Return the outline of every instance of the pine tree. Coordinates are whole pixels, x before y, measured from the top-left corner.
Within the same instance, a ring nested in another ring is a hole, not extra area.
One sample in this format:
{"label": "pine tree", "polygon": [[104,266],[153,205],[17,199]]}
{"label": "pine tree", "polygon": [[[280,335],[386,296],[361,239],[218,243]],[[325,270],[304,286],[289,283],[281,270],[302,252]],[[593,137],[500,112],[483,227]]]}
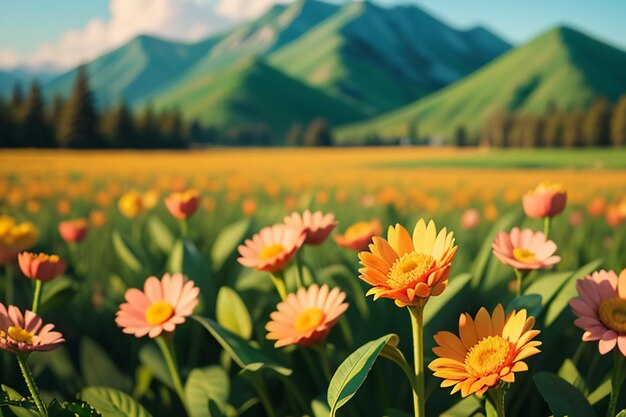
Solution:
{"label": "pine tree", "polygon": [[458,126],[455,132],[455,143],[457,147],[463,147],[467,146],[468,142],[467,137],[467,132],[464,126]]}
{"label": "pine tree", "polygon": [[10,107],[14,109],[18,109],[23,105],[24,101],[24,96],[21,84],[22,83],[16,82],[13,87],[11,95]]}
{"label": "pine tree", "polygon": [[139,143],[137,143],[137,135],[134,126],[132,114],[126,104],[122,101],[111,113],[109,122],[110,126],[107,134],[107,138],[110,146],[114,148],[135,148],[139,147]]}
{"label": "pine tree", "polygon": [[546,119],[542,137],[544,145],[548,147],[558,147],[563,145],[563,138],[564,122],[565,116],[562,112],[557,110],[549,115]]}
{"label": "pine tree", "polygon": [[543,136],[544,122],[542,118],[538,116],[527,116],[524,122],[522,137],[522,143],[524,147],[532,148],[536,147],[543,146],[541,139]]}
{"label": "pine tree", "polygon": [[19,129],[18,142],[20,146],[29,147],[43,147],[47,148],[55,146],[52,131],[46,121],[44,110],[44,104],[39,83],[35,81],[32,85],[24,107],[24,117]]}
{"label": "pine tree", "polygon": [[582,126],[584,115],[582,111],[578,110],[575,110],[566,115],[563,130],[563,146],[570,147],[577,147],[582,146],[583,142],[582,130]]}
{"label": "pine tree", "polygon": [[157,147],[161,140],[157,126],[157,120],[152,107],[149,103],[145,108],[139,119],[137,131],[138,140],[136,141],[139,148],[153,148]]}
{"label": "pine tree", "polygon": [[289,147],[297,147],[302,145],[302,141],[303,129],[301,123],[297,122],[293,122],[291,126],[285,137],[285,145]]}
{"label": "pine tree", "polygon": [[626,94],[619,99],[617,104],[614,108],[613,114],[611,120],[611,142],[613,146],[617,147],[626,145]]}
{"label": "pine tree", "polygon": [[94,105],[92,95],[88,83],[86,68],[82,66],[78,68],[75,82],[72,94],[64,107],[63,114],[59,131],[59,139],[61,146],[73,148],[96,148],[103,147],[103,143],[97,132],[98,126],[97,115]]}
{"label": "pine tree", "polygon": [[512,115],[507,111],[501,111],[492,116],[487,125],[484,134],[485,137],[491,146],[505,147],[509,147],[509,138],[514,121]]}
{"label": "pine tree", "polygon": [[411,145],[418,145],[419,143],[419,132],[417,123],[414,119],[413,121],[409,122],[408,129],[407,128],[408,134],[408,138]]}
{"label": "pine tree", "polygon": [[64,110],[65,102],[63,98],[60,94],[55,94],[53,99],[52,104],[49,109],[47,117],[48,123],[51,128],[52,134],[56,144],[60,143],[59,142],[59,130],[60,120],[62,119]]}
{"label": "pine tree", "polygon": [[610,130],[611,108],[610,104],[605,99],[597,99],[592,105],[585,114],[582,129],[583,139],[586,146],[608,146],[610,143]]}
{"label": "pine tree", "polygon": [[304,135],[304,145],[311,147],[328,147],[333,146],[333,140],[332,133],[325,119],[321,118],[316,118],[310,122],[308,126]]}
{"label": "pine tree", "polygon": [[14,124],[12,119],[10,115],[10,106],[5,103],[0,96],[0,148],[6,148],[15,146],[14,138],[15,134],[14,130]]}

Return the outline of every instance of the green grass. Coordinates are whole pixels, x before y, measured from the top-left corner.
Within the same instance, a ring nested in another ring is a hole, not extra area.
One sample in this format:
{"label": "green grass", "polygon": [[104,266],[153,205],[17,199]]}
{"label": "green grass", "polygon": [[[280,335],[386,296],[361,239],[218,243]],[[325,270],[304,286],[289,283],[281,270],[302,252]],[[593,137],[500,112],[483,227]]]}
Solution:
{"label": "green grass", "polygon": [[578,169],[604,169],[621,170],[626,169],[626,148],[619,149],[538,149],[492,150],[480,151],[468,150],[453,157],[443,157],[439,159],[434,159],[398,162],[379,164],[375,167],[386,169],[404,168],[408,169],[425,167],[446,169],[451,168],[500,169],[561,169],[565,168]]}

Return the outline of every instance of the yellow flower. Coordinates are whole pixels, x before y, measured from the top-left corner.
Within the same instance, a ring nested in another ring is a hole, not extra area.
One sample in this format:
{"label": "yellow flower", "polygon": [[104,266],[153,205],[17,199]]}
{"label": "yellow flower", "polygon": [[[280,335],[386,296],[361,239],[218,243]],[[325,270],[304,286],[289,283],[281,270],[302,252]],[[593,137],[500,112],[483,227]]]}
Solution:
{"label": "yellow flower", "polygon": [[142,213],[144,208],[143,205],[142,196],[139,192],[135,190],[131,190],[122,196],[118,202],[118,207],[120,211],[125,217],[132,218],[136,217]]}

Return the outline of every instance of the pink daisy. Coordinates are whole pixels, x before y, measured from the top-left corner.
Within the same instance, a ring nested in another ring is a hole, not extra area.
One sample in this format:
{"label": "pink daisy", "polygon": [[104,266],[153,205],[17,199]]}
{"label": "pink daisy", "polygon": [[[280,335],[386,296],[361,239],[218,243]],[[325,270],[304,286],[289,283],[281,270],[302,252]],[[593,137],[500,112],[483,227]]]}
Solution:
{"label": "pink daisy", "polygon": [[577,281],[576,285],[579,296],[568,303],[578,318],[574,321],[575,325],[585,331],[582,337],[582,341],[599,341],[598,347],[601,354],[606,354],[617,346],[622,354],[626,356],[626,306],[626,268],[618,275],[613,271],[597,271]]}
{"label": "pink daisy", "polygon": [[285,300],[277,305],[277,310],[270,314],[271,320],[266,326],[268,340],[276,340],[275,347],[281,347],[293,344],[310,345],[319,340],[325,338],[328,333],[348,307],[348,304],[343,302],[347,295],[338,288],[330,290],[326,284],[321,287],[313,285],[307,289],[301,288],[295,293],[289,294]]}
{"label": "pink daisy", "polygon": [[125,298],[127,302],[120,305],[120,308],[116,314],[116,324],[127,334],[134,334],[137,339],[146,335],[155,338],[163,332],[173,332],[178,324],[184,323],[186,317],[192,314],[198,302],[199,288],[194,285],[193,281],[187,280],[181,273],[171,275],[166,273],[161,280],[153,276],[149,277],[145,282],[143,291],[133,288],[126,291]]}
{"label": "pink daisy", "polygon": [[10,305],[7,310],[4,304],[0,303],[0,348],[15,353],[39,351],[50,351],[58,348],[65,340],[60,332],[53,331],[55,325],[51,324],[43,325],[42,319],[36,314],[31,311],[27,310],[22,314],[18,307]]}
{"label": "pink daisy", "polygon": [[295,228],[300,228],[304,229],[306,235],[305,244],[317,245],[321,244],[338,224],[334,217],[333,213],[324,214],[320,211],[312,212],[308,209],[301,215],[297,211],[284,218],[284,223]]}
{"label": "pink daisy", "polygon": [[304,243],[306,236],[305,232],[300,228],[295,228],[282,224],[278,224],[270,227],[265,227],[257,234],[250,239],[246,240],[244,245],[240,245],[238,250],[242,257],[238,258],[239,263],[247,267],[263,271],[276,272],[284,269],[294,256],[297,251]]}
{"label": "pink daisy", "polygon": [[542,268],[548,268],[559,262],[561,257],[553,255],[558,247],[552,240],[547,240],[545,235],[541,232],[536,232],[528,228],[521,230],[516,227],[511,230],[508,234],[502,231],[498,233],[492,245],[494,255],[504,264],[520,270],[532,270]]}

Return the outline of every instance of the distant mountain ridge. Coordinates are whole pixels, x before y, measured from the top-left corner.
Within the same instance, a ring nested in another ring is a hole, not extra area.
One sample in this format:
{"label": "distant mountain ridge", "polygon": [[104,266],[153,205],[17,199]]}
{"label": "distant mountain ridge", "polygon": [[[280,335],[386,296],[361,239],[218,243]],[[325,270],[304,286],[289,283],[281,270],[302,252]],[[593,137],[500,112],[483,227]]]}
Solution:
{"label": "distant mountain ridge", "polygon": [[608,45],[571,28],[563,26],[551,30],[500,57],[464,79],[414,103],[370,120],[343,127],[337,133],[346,143],[372,134],[384,137],[406,137],[411,125],[416,126],[421,135],[451,137],[456,128],[463,127],[473,135],[478,134],[480,128],[495,112],[503,110],[516,111],[531,114],[543,114],[551,105],[564,110],[584,108],[594,99],[600,96],[615,102],[626,90],[626,52]]}

